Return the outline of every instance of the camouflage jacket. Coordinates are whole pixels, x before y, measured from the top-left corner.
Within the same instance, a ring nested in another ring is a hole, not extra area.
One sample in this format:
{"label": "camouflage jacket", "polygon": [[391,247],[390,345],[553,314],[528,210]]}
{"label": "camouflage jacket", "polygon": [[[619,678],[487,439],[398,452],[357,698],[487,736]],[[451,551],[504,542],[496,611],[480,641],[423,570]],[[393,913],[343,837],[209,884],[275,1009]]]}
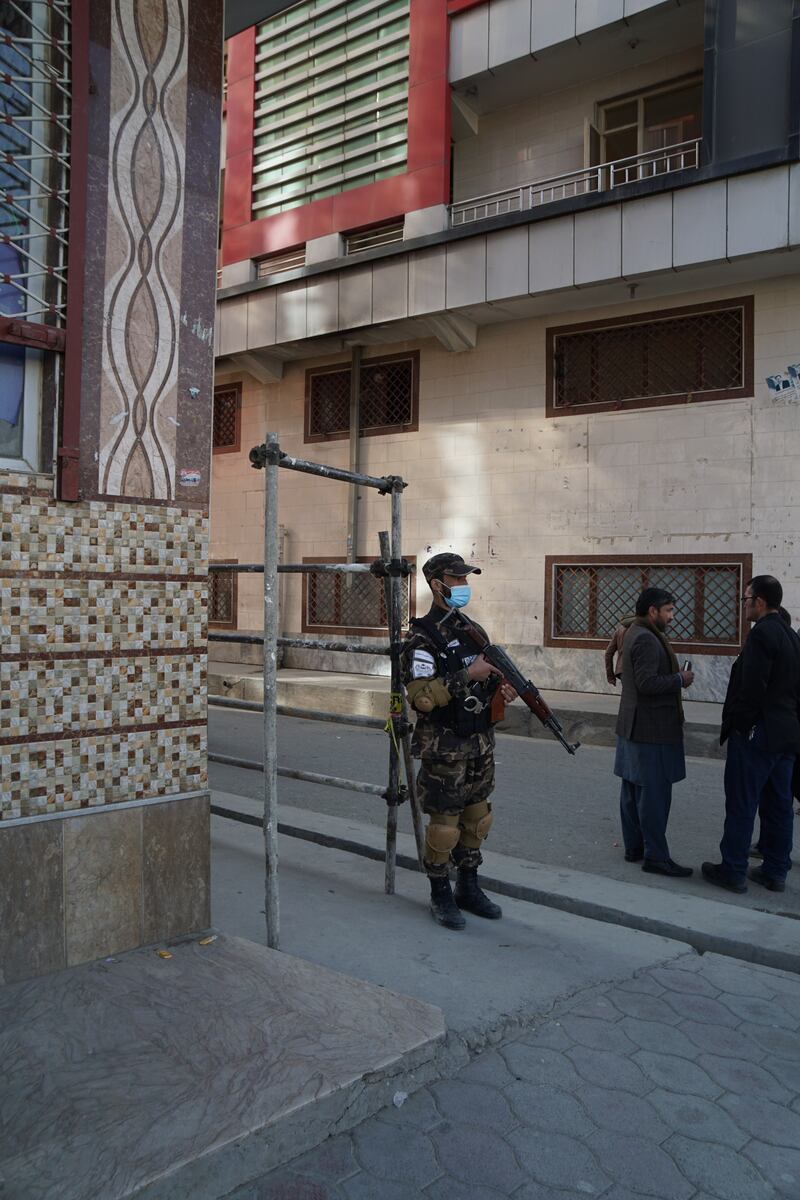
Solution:
{"label": "camouflage jacket", "polygon": [[[467,670],[476,656],[473,646],[464,643],[456,634],[448,636],[446,648],[426,630],[413,624],[401,648],[401,677],[406,687],[415,680],[434,680],[445,686],[451,698],[450,703],[429,713],[416,712],[416,723],[412,741],[412,750],[416,758],[479,758],[494,746],[494,731],[488,723],[488,706],[483,720],[477,719],[474,724],[486,726],[470,733],[463,732],[463,722],[469,723],[469,715],[463,702],[473,696],[487,707],[500,682],[496,675],[484,682],[470,681]],[[437,621],[443,616],[442,610],[434,605],[425,618]]]}

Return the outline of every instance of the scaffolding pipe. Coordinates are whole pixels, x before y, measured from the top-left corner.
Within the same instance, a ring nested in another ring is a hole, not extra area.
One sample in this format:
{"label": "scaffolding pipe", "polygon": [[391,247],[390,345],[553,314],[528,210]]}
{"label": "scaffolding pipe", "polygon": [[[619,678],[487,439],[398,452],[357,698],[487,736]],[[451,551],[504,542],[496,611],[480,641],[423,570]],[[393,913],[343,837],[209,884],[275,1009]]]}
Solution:
{"label": "scaffolding pipe", "polygon": [[[300,563],[278,564],[276,569],[279,574],[298,573],[322,573],[329,572],[333,573],[366,574],[370,573],[371,568],[369,563],[346,562],[348,563]],[[253,573],[263,572],[264,568],[263,564],[252,564],[221,563],[209,565],[209,570],[220,572]]]}
{"label": "scaffolding pipe", "polygon": [[[389,772],[385,867],[385,892],[392,895],[395,890],[397,828],[397,803],[393,801],[399,791],[400,776],[399,751],[396,740],[393,710],[395,700],[397,652],[399,648],[399,624],[395,610],[395,599],[394,580],[387,574],[384,582],[386,597],[387,619],[392,650],[391,665],[391,690],[389,712]],[[385,531],[378,533],[382,560],[387,567],[391,559],[389,534]]]}
{"label": "scaffolding pipe", "polygon": [[279,949],[280,927],[278,876],[277,761],[277,727],[276,712],[277,690],[278,580],[278,466],[280,451],[276,433],[268,433],[266,439],[264,543],[264,647],[263,664],[264,686],[263,721],[264,735],[264,814],[263,823],[265,846],[265,912],[268,947]]}
{"label": "scaffolding pipe", "polygon": [[[333,640],[283,636],[279,636],[277,640],[278,646],[296,648],[347,652],[388,657],[390,653],[390,647],[385,644],[367,644]],[[208,641],[225,643],[263,645],[263,634],[250,634],[211,632],[207,635]]]}
{"label": "scaffolding pipe", "polygon": [[[355,714],[341,714],[298,708],[293,706],[278,704],[276,708],[277,715],[370,728],[384,729],[386,723],[380,718]],[[263,713],[264,707],[263,702],[213,695],[208,695],[208,703],[216,706]]]}
{"label": "scaffolding pipe", "polygon": [[[360,346],[353,346],[351,352],[350,393],[350,423],[349,468],[352,475],[360,475],[360,404],[362,351]],[[349,495],[348,516],[347,553],[348,563],[355,564],[357,559],[359,512],[359,488],[354,484]]]}
{"label": "scaffolding pipe", "polygon": [[[278,776],[381,797],[385,797],[385,790],[380,785],[296,769],[278,766],[277,771]],[[210,753],[208,757],[209,761],[228,766],[259,772],[264,771],[264,764],[255,760],[242,759],[232,756]]]}
{"label": "scaffolding pipe", "polygon": [[311,462],[283,454],[280,460],[280,467],[354,484],[358,486],[362,486],[374,488],[383,494],[389,494],[392,489],[396,476],[384,477],[376,477]]}

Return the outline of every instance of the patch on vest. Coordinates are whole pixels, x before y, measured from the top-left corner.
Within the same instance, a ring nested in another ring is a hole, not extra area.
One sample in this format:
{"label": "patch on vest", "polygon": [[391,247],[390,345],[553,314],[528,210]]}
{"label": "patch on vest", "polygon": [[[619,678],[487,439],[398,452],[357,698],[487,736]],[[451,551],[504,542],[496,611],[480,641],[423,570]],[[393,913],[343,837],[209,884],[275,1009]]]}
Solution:
{"label": "patch on vest", "polygon": [[436,672],[434,658],[430,653],[424,650],[418,649],[413,652],[411,664],[411,676],[414,679],[427,678],[433,678]]}

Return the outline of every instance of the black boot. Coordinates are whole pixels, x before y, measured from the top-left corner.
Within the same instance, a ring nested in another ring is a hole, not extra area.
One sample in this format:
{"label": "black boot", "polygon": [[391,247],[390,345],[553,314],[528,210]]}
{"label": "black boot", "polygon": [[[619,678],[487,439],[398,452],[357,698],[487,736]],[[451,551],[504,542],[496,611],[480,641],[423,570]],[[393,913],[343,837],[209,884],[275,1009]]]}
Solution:
{"label": "black boot", "polygon": [[449,879],[445,876],[429,876],[431,892],[430,910],[435,920],[444,927],[451,929],[464,929],[466,922],[454,900]]}
{"label": "black boot", "polygon": [[478,885],[477,878],[477,867],[463,867],[458,867],[455,894],[455,901],[459,908],[488,919],[499,919],[502,915],[502,909],[487,896]]}

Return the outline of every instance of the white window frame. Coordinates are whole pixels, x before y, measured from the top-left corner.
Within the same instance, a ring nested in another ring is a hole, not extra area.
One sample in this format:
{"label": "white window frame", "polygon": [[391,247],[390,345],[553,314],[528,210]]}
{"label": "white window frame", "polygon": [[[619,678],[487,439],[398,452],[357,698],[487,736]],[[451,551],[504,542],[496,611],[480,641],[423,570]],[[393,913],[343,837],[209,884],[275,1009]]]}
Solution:
{"label": "white window frame", "polygon": [[[696,84],[702,84],[702,72],[698,71],[664,83],[644,88],[640,91],[599,102],[595,105],[595,122],[601,141],[601,163],[610,161],[607,151],[607,137],[633,128],[637,129],[637,155],[646,152],[644,144],[645,128],[644,120],[645,102],[656,95],[678,91]],[[610,108],[635,101],[637,105],[637,120],[610,130],[606,130],[606,111]]]}

